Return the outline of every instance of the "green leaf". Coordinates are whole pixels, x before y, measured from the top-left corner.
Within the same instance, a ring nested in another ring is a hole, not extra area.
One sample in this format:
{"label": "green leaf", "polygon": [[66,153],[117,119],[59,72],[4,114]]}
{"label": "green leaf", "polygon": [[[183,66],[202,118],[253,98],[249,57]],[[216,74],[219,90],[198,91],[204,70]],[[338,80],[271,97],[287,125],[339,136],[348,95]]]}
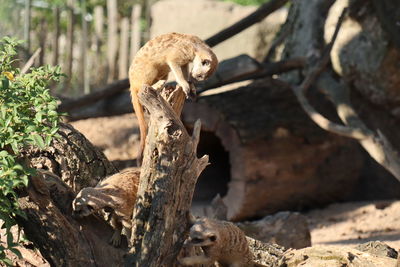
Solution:
{"label": "green leaf", "polygon": [[35,143],[35,146],[36,144],[39,148],[43,149],[45,148],[45,144],[43,139],[40,135],[36,134],[32,134],[31,136]]}
{"label": "green leaf", "polygon": [[42,121],[43,111],[40,111],[36,113],[35,117],[37,121],[41,123]]}
{"label": "green leaf", "polygon": [[22,254],[21,253],[18,249],[14,248],[9,248],[9,250],[15,254],[20,260],[22,258]]}

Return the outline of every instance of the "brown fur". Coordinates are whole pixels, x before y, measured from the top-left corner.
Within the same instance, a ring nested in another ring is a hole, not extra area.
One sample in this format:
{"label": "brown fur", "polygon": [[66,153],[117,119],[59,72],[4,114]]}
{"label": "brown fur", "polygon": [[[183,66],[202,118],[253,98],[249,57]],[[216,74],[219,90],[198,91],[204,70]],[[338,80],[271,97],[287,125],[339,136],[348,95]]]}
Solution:
{"label": "brown fur", "polygon": [[[218,64],[217,58],[210,48],[198,37],[191,35],[175,33],[170,33],[156,37],[145,44],[137,53],[130,67],[129,72],[130,87],[132,99],[133,107],[138,120],[140,131],[140,145],[138,155],[138,164],[140,167],[147,133],[147,126],[145,122],[143,108],[137,97],[139,90],[145,85],[151,86],[161,80],[166,80],[170,70],[174,75],[177,83],[181,86],[187,97],[193,93],[190,83],[191,78],[198,80],[202,80],[206,79],[215,71]],[[190,75],[188,68],[190,62],[193,62],[193,67]],[[208,65],[203,65],[204,61]]]}
{"label": "brown fur", "polygon": [[253,256],[249,249],[249,246],[245,234],[236,226],[232,222],[222,221],[206,218],[201,218],[194,221],[194,223],[190,230],[189,238],[185,243],[186,246],[200,246],[204,252],[204,255],[198,256],[191,256],[180,259],[181,264],[189,266],[199,264],[211,264],[218,262],[221,266],[240,267],[257,266],[257,264],[253,262]]}
{"label": "brown fur", "polygon": [[132,213],[135,202],[139,182],[140,172],[139,170],[132,168],[108,177],[101,181],[94,187],[88,187],[81,190],[77,195],[72,204],[73,208],[73,215],[76,217],[84,217],[101,210],[111,211],[111,224],[116,231],[111,239],[113,245],[118,246],[120,242],[120,236],[123,227],[128,238],[130,237],[131,221]]}

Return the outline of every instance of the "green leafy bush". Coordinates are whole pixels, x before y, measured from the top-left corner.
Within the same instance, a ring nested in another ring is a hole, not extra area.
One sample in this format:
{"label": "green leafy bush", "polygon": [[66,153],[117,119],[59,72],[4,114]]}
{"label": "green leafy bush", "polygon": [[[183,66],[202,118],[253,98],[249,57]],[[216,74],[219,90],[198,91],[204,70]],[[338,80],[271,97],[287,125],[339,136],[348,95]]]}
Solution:
{"label": "green leafy bush", "polygon": [[51,67],[47,66],[31,69],[29,73],[20,75],[20,70],[14,67],[17,53],[16,48],[22,42],[5,36],[0,41],[0,219],[3,224],[1,227],[6,230],[7,243],[0,243],[0,263],[13,264],[6,257],[6,249],[20,256],[17,245],[10,230],[12,226],[16,225],[15,216],[25,216],[18,206],[16,189],[28,185],[28,176],[35,174],[34,170],[24,165],[20,153],[21,148],[32,145],[43,148],[49,145],[53,137],[57,136],[59,120],[59,115],[56,111],[57,102],[49,93],[48,84],[51,80],[58,81],[62,75],[59,67]]}

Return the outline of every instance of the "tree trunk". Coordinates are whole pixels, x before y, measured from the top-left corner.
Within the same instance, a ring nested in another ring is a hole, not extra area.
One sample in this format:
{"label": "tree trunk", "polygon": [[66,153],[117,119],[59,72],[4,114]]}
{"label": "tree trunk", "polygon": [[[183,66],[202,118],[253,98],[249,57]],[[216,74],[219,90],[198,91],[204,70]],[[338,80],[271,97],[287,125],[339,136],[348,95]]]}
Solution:
{"label": "tree trunk", "polygon": [[140,29],[141,7],[139,4],[135,4],[132,9],[131,20],[131,33],[130,46],[130,50],[129,63],[131,62],[139,49],[141,44],[141,33]]}
{"label": "tree trunk", "polygon": [[40,33],[38,36],[39,40],[38,41],[41,51],[38,58],[38,66],[44,66],[45,64],[46,45],[47,37],[48,26],[46,21],[45,18],[42,18],[40,22]]}
{"label": "tree trunk", "polygon": [[59,47],[60,27],[60,8],[61,7],[57,6],[53,8],[54,24],[54,28],[55,26],[54,32],[52,36],[52,48],[53,50],[51,63],[53,66],[58,65]]}
{"label": "tree trunk", "polygon": [[77,192],[84,187],[96,185],[101,178],[112,174],[117,171],[107,160],[101,152],[94,148],[84,136],[68,125],[62,125],[59,133],[61,137],[53,141],[50,147],[45,150],[30,149],[25,152],[25,156],[30,160],[32,167],[48,171],[41,175],[31,177],[29,186],[26,190],[25,195],[18,200],[22,210],[27,214],[27,219],[19,218],[19,224],[23,226],[26,236],[38,247],[42,254],[49,262],[53,266],[121,266],[124,252],[123,248],[118,250],[107,243],[113,231],[104,221],[97,217],[93,216],[77,221],[71,217],[71,203]]}
{"label": "tree trunk", "polygon": [[188,134],[182,123],[169,104],[152,87],[147,87],[138,94],[140,100],[150,113],[149,129],[145,148],[139,188],[133,215],[132,247],[130,251],[131,255],[127,258],[126,266],[172,266],[175,261],[185,239],[189,226],[187,216],[191,206],[191,202],[197,178],[208,163],[208,155],[197,159],[197,148],[201,126],[199,121],[195,124],[192,137]]}
{"label": "tree trunk", "polygon": [[81,64],[80,69],[82,85],[83,85],[83,90],[84,94],[86,94],[90,93],[90,83],[89,79],[88,60],[87,49],[88,51],[88,24],[86,20],[87,11],[86,4],[86,0],[82,0],[81,3],[81,12],[82,10],[81,19],[82,26],[81,37],[81,43],[80,47],[81,53],[80,58]]}
{"label": "tree trunk", "polygon": [[128,77],[128,72],[129,50],[129,19],[127,18],[122,18],[120,25],[120,42],[119,55],[118,76],[119,79],[123,79]]}
{"label": "tree trunk", "polygon": [[75,0],[68,0],[67,4],[68,14],[67,35],[66,55],[67,54],[65,69],[66,78],[66,82],[65,86],[69,91],[70,89],[71,81],[72,77],[73,59],[74,34],[75,14],[74,16]]}
{"label": "tree trunk", "polygon": [[31,41],[30,35],[31,25],[31,4],[32,0],[25,0],[24,20],[24,39],[26,43],[25,45],[26,51],[26,60],[30,57]]}
{"label": "tree trunk", "polygon": [[107,48],[107,52],[108,68],[109,72],[107,81],[109,82],[113,81],[116,77],[116,60],[118,49],[118,19],[117,0],[107,0],[107,17],[108,25]]}

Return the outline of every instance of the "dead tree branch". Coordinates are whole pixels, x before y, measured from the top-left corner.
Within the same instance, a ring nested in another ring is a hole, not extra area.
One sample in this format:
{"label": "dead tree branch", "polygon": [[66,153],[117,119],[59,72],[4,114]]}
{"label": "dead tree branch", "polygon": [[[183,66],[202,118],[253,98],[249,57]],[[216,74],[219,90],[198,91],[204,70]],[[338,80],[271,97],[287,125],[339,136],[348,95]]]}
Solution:
{"label": "dead tree branch", "polygon": [[172,266],[176,259],[185,238],[185,234],[188,229],[187,214],[191,205],[192,198],[197,178],[208,164],[208,156],[204,156],[199,159],[196,154],[198,145],[201,125],[199,120],[195,125],[192,137],[188,134],[179,118],[160,94],[150,87],[145,87],[139,94],[139,99],[150,112],[149,132],[147,137],[138,195],[133,214],[133,225],[131,242],[132,248],[125,262],[126,266]]}
{"label": "dead tree branch", "polygon": [[270,14],[283,6],[289,1],[287,0],[272,0],[262,5],[255,11],[251,14],[239,21],[227,28],[221,31],[207,39],[205,41],[209,46],[213,47],[246,29],[256,23],[262,20]]}
{"label": "dead tree branch", "polygon": [[[348,89],[343,85],[338,83],[332,76],[327,73],[320,75],[325,68],[330,59],[330,52],[338,34],[341,25],[348,9],[344,9],[339,19],[331,41],[327,46],[322,57],[314,69],[310,71],[300,86],[292,88],[295,94],[304,110],[317,125],[326,130],[344,136],[357,139],[367,152],[381,165],[385,168],[400,181],[400,164],[398,152],[394,148],[383,134],[379,131],[376,133],[369,129],[358,116],[351,104],[347,94]],[[335,124],[314,109],[305,96],[306,91],[318,80],[318,86],[328,95],[335,106],[339,117],[345,125]]]}
{"label": "dead tree branch", "polygon": [[[313,84],[317,79],[328,63],[330,59],[330,52],[336,39],[339,30],[347,12],[347,9],[344,9],[340,17],[339,17],[337,25],[331,41],[327,46],[324,53],[322,57],[316,65],[315,63],[315,67],[310,70],[302,83],[298,86],[292,88],[299,102],[303,109],[316,124],[325,130],[341,135],[353,138],[360,139],[365,138],[365,133],[359,129],[341,125],[333,122],[326,118],[317,111],[314,108],[309,102],[305,95],[307,91]],[[311,59],[310,61],[315,61],[315,59]],[[314,65],[313,63],[308,65]]]}
{"label": "dead tree branch", "polygon": [[92,104],[102,99],[108,98],[129,88],[129,79],[122,79],[124,80],[119,80],[109,84],[102,88],[92,93],[88,94],[76,99],[69,99],[62,102],[58,109],[59,112],[65,112],[81,108]]}

